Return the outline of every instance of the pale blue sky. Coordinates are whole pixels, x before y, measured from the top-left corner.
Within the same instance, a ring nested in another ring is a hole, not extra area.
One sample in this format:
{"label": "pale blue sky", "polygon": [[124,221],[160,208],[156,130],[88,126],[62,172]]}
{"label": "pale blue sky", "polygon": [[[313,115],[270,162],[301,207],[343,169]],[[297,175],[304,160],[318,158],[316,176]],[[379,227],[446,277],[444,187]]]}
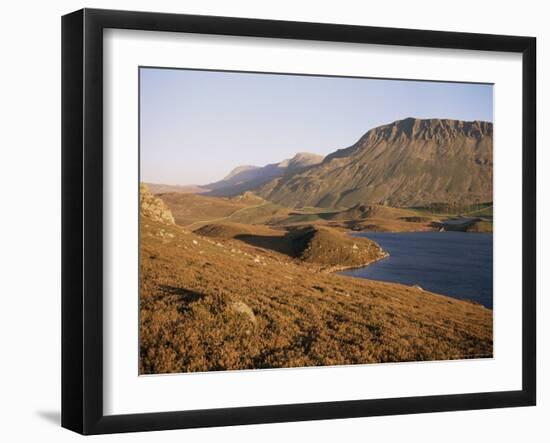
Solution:
{"label": "pale blue sky", "polygon": [[264,165],[291,157],[298,152],[310,152],[326,155],[338,149],[350,146],[371,128],[408,117],[425,118],[442,118],[493,121],[493,87],[489,85],[454,83],[324,77],[146,68],[140,68],[140,93],[141,181],[168,184],[204,184],[221,179],[233,168],[240,165]]}

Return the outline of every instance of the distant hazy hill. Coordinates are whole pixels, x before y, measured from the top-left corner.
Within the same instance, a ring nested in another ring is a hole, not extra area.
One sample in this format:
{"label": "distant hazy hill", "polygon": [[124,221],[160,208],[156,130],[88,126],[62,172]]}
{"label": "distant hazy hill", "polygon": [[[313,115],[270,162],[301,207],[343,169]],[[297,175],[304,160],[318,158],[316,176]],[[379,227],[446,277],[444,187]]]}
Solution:
{"label": "distant hazy hill", "polygon": [[263,167],[251,166],[240,166],[232,170],[225,178],[220,181],[203,186],[209,190],[211,195],[224,196],[234,196],[259,187],[275,178],[282,177],[290,173],[301,171],[305,168],[318,164],[323,160],[323,156],[310,153],[298,153],[293,158],[284,160],[282,162],[269,164]]}
{"label": "distant hazy hill", "polygon": [[431,119],[423,120],[409,118],[369,130],[354,146],[339,150],[329,155],[320,163],[306,169],[275,178],[258,189],[257,193],[266,199],[288,207],[314,206],[325,207],[351,207],[357,204],[387,204],[393,206],[412,206],[438,202],[460,202],[465,203],[486,202],[492,200],[493,160],[493,124],[488,122]]}
{"label": "distant hazy hill", "polygon": [[182,185],[169,185],[161,184],[147,183],[147,185],[152,194],[175,193],[191,193],[195,194],[208,192],[208,189],[200,186],[192,185],[180,186]]}

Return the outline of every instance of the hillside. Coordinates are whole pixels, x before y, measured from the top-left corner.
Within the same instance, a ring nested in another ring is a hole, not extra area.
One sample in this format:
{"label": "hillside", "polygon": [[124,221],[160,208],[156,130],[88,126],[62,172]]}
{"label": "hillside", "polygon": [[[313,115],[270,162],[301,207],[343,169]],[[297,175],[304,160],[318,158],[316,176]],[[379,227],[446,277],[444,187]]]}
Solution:
{"label": "hillside", "polygon": [[[236,239],[211,238],[195,234],[171,222],[164,209],[160,218],[143,207],[140,226],[140,374],[352,364],[492,357],[492,311],[479,305],[434,294],[412,287],[353,278],[320,271],[319,266]],[[162,203],[144,188],[144,197],[151,207],[163,207]],[[321,233],[318,239],[325,245],[326,237]]]}
{"label": "hillside", "polygon": [[225,177],[219,181],[205,185],[204,188],[210,191],[210,195],[219,196],[234,196],[250,190],[255,189],[275,178],[280,177],[303,170],[308,167],[318,164],[323,160],[323,156],[315,154],[302,152],[296,154],[293,158],[284,160],[280,162],[266,165],[262,167],[246,165],[236,167]]}
{"label": "hillside", "polygon": [[217,197],[201,194],[166,193],[157,195],[168,207],[173,213],[176,223],[192,230],[209,223],[218,222],[228,222],[258,224],[286,218],[289,212],[288,210],[265,200],[251,193],[247,192],[234,197]]}
{"label": "hillside", "polygon": [[466,204],[492,201],[493,154],[493,124],[488,122],[429,119],[423,120],[409,118],[369,130],[355,145],[328,155],[321,163],[300,171],[273,179],[261,187],[257,192],[262,197],[278,204],[293,208],[309,206],[350,208],[358,204],[387,204],[391,206],[420,206],[436,202],[459,202]]}
{"label": "hillside", "polygon": [[330,219],[333,220],[360,220],[370,218],[377,218],[394,219],[411,217],[416,215],[415,211],[379,205],[367,205],[359,203],[349,209],[331,214]]}
{"label": "hillside", "polygon": [[380,205],[365,205],[360,203],[346,210],[334,213],[329,215],[328,219],[331,226],[342,226],[350,229],[359,231],[364,230],[370,231],[393,232],[405,232],[422,231],[435,229],[433,222],[436,220],[428,213],[423,214],[411,209],[397,208]]}
{"label": "hillside", "polygon": [[304,226],[296,228],[282,229],[274,229],[259,225],[250,225],[234,223],[219,223],[217,224],[209,224],[195,230],[194,233],[207,237],[226,240],[235,239],[255,247],[284,254],[299,261],[315,265],[321,270],[340,270],[355,267],[365,266],[388,255],[374,242],[365,238],[353,238],[337,230],[324,226]]}
{"label": "hillside", "polygon": [[277,230],[261,225],[253,225],[230,222],[224,222],[218,223],[207,224],[198,228],[193,231],[196,234],[207,237],[227,240],[245,236],[270,237],[277,238],[283,238],[285,234],[285,230]]}
{"label": "hillside", "polygon": [[288,227],[312,224],[316,226],[326,226],[347,231],[351,230],[358,231],[410,232],[441,229],[436,222],[440,219],[426,211],[419,211],[415,209],[396,208],[380,205],[367,205],[359,203],[349,209],[341,210],[322,208],[303,208],[288,211],[288,216],[271,220],[271,225]]}
{"label": "hillside", "polygon": [[[233,201],[229,199],[214,198],[202,195],[178,193],[164,193],[157,196],[166,204],[173,214],[177,224],[184,226],[199,221],[223,218],[229,216],[237,211],[252,205],[254,203],[248,202]],[[258,199],[258,205],[263,200]]]}
{"label": "hillside", "polygon": [[320,265],[322,270],[342,270],[348,268],[365,266],[373,262],[381,259],[387,256],[387,253],[376,243],[366,238],[355,238],[351,237],[346,234],[327,227],[318,227],[312,226],[299,229],[294,241],[296,254],[299,259],[304,262]]}

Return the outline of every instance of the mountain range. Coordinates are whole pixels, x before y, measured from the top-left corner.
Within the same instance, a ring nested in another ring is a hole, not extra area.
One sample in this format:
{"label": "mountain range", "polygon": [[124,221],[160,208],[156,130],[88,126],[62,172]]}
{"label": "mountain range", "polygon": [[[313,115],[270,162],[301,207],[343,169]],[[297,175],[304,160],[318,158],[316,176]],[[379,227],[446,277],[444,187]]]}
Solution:
{"label": "mountain range", "polygon": [[314,165],[321,163],[324,157],[316,154],[304,152],[300,152],[293,157],[277,163],[273,163],[262,167],[254,166],[239,166],[235,168],[225,177],[219,181],[205,185],[204,188],[208,189],[210,195],[223,196],[234,196],[250,190],[256,189],[274,179],[292,175]]}
{"label": "mountain range", "polygon": [[217,196],[234,196],[250,190],[267,201],[291,208],[307,207],[350,208],[359,204],[381,204],[399,207],[410,206],[421,206],[434,203],[450,203],[471,204],[492,201],[493,163],[493,124],[489,122],[440,119],[422,119],[408,118],[371,129],[350,147],[337,150],[325,157],[309,153],[298,153],[293,158],[261,167],[255,166],[238,166],[220,181],[197,187],[192,192],[199,192]]}
{"label": "mountain range", "polygon": [[325,157],[321,163],[301,171],[271,180],[255,192],[264,199],[289,207],[315,206],[320,207],[348,208],[358,204],[386,204],[392,206],[419,206],[437,202],[458,202],[468,204],[492,201],[493,161],[493,126],[490,122],[408,118],[371,129],[352,146],[335,152]]}

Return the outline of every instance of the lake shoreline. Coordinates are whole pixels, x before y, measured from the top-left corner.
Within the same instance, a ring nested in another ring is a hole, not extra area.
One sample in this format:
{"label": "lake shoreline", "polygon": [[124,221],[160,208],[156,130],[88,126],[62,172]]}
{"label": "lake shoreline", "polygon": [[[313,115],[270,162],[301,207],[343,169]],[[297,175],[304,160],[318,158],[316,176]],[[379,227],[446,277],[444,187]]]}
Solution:
{"label": "lake shoreline", "polygon": [[[365,231],[359,232],[351,231],[349,236],[366,238],[377,243],[388,255],[382,258],[392,259],[382,263],[382,259],[374,260],[364,266],[337,270],[341,275],[375,281],[401,284],[411,287],[418,286],[422,290],[477,304],[492,310],[493,306],[492,267],[492,233],[441,231],[388,232]],[[478,234],[472,236],[467,234]]]}
{"label": "lake shoreline", "polygon": [[384,253],[384,255],[380,257],[375,258],[368,262],[363,264],[355,265],[336,265],[326,268],[322,268],[322,272],[332,273],[336,273],[348,270],[361,269],[366,267],[370,265],[385,259],[391,255],[389,253],[381,248]]}

